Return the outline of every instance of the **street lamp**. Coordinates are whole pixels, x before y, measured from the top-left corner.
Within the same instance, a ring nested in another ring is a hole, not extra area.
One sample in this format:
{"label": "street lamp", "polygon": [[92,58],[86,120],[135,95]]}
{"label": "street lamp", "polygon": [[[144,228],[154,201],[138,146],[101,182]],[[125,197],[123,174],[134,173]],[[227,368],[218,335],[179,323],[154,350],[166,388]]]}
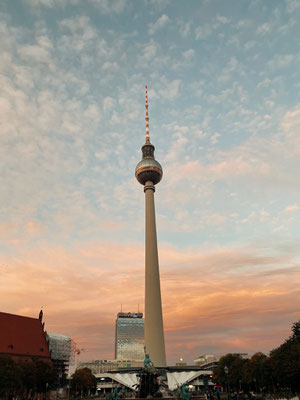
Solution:
{"label": "street lamp", "polygon": [[228,398],[229,400],[229,383],[228,379],[229,367],[228,369],[227,365],[225,365],[224,370],[226,377],[227,388]]}
{"label": "street lamp", "polygon": [[257,386],[257,382],[255,377],[254,376],[254,381],[255,385],[256,395],[258,393]]}

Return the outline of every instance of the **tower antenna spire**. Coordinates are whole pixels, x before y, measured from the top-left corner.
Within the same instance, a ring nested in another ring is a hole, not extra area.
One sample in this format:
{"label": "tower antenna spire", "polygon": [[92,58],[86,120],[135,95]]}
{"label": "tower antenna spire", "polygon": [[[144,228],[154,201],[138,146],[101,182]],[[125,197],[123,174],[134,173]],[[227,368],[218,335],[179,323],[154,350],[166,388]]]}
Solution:
{"label": "tower antenna spire", "polygon": [[148,143],[150,142],[149,131],[149,122],[148,105],[148,93],[147,84],[145,87],[145,109],[146,115],[145,119],[146,123],[146,143]]}

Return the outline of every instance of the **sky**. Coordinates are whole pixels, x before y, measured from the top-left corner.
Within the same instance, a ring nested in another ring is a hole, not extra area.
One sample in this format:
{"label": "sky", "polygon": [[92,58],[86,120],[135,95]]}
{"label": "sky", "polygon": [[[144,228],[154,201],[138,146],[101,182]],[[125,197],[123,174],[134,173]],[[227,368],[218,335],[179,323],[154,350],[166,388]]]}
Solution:
{"label": "sky", "polygon": [[141,157],[141,147],[145,140],[145,85],[148,85],[151,142],[156,146],[155,156],[164,169],[163,180],[157,185],[155,196],[167,363],[173,364],[181,357],[190,364],[200,354],[220,355],[230,352],[268,352],[279,345],[289,336],[292,323],[299,320],[300,204],[300,85],[299,74],[300,0],[1,0],[0,5],[0,300],[1,311],[37,318],[42,306],[47,330],[73,337],[81,351],[80,360],[114,359],[114,327],[117,311],[143,311],[144,295],[144,193],[133,172]]}

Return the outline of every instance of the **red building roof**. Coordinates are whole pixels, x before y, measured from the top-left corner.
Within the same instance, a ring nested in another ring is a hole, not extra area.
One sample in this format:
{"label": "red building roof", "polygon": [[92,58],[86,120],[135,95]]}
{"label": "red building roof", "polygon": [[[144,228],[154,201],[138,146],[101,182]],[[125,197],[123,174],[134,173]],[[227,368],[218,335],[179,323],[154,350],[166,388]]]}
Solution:
{"label": "red building roof", "polygon": [[0,354],[19,355],[24,356],[50,358],[50,355],[41,319],[39,319],[21,316],[0,312]]}

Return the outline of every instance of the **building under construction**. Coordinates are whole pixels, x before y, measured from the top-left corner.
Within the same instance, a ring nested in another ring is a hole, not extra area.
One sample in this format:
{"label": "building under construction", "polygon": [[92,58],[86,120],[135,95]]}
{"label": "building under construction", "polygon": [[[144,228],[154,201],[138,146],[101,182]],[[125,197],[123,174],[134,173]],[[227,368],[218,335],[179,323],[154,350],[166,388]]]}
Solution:
{"label": "building under construction", "polygon": [[51,357],[57,376],[58,381],[59,385],[64,384],[69,370],[70,365],[74,365],[75,361],[75,344],[71,338],[64,335],[53,333],[47,333],[47,335]]}

